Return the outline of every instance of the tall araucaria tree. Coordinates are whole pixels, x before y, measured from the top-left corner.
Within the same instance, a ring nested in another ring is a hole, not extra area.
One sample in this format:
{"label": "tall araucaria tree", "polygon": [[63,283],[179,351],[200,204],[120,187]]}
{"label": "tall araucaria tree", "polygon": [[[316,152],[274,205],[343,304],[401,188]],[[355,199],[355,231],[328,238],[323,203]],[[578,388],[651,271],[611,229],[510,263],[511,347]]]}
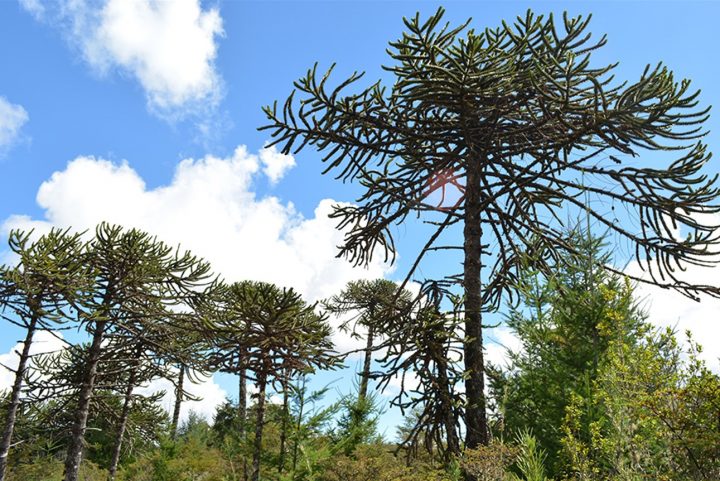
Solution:
{"label": "tall araucaria tree", "polygon": [[361,337],[358,327],[362,327],[365,331],[365,345],[363,367],[360,375],[359,398],[364,400],[367,396],[368,388],[371,372],[371,365],[373,353],[377,349],[376,338],[387,331],[386,327],[409,309],[411,295],[407,290],[400,291],[397,284],[389,280],[383,279],[350,281],[342,292],[323,302],[323,306],[328,312],[338,316],[353,315],[350,319],[344,321],[340,327],[344,330],[349,330],[354,337]]}
{"label": "tall araucaria tree", "polygon": [[4,418],[4,425],[0,442],[0,481],[4,480],[17,414],[20,407],[24,380],[31,357],[30,351],[36,331],[58,329],[68,321],[75,294],[81,287],[83,267],[79,255],[82,245],[79,235],[55,229],[35,241],[31,241],[31,233],[12,231],[9,237],[9,249],[18,256],[18,264],[13,267],[0,266],[0,281],[2,317],[24,330],[25,337],[18,355],[18,363]]}
{"label": "tall araucaria tree", "polygon": [[[409,314],[402,316],[390,326],[386,333],[388,340],[381,346],[387,349],[378,361],[381,365],[378,387],[383,390],[394,380],[400,380],[400,389],[390,401],[391,405],[398,406],[403,414],[413,413],[414,423],[406,425],[410,429],[401,440],[401,445],[408,450],[408,454],[415,451],[421,439],[430,454],[438,453],[446,461],[459,456],[461,447],[459,434],[461,417],[461,396],[457,389],[463,377],[463,372],[457,363],[461,359],[462,343],[461,316],[457,313],[462,301],[436,282],[429,282],[422,286],[418,298]],[[448,312],[443,309],[442,304],[450,304],[454,308]]]}
{"label": "tall araucaria tree", "polygon": [[[330,72],[318,75],[315,67],[295,83],[295,90],[283,104],[265,107],[269,131],[284,153],[296,153],[310,145],[324,154],[325,172],[359,184],[363,190],[355,205],[338,206],[332,215],[347,232],[340,253],[359,264],[366,264],[380,251],[394,260],[395,248],[391,228],[417,214],[436,227],[407,275],[409,279],[425,254],[448,246],[462,251],[462,271],[449,277],[461,286],[464,298],[464,339],[466,448],[488,443],[483,352],[482,312],[496,308],[517,275],[522,254],[536,243],[553,259],[575,249],[564,240],[565,225],[574,212],[585,211],[598,225],[630,244],[646,274],[637,280],[677,290],[694,298],[700,291],[719,296],[717,287],[690,284],[680,276],[683,266],[715,264],[717,232],[709,214],[720,212],[715,178],[702,173],[710,155],[702,141],[708,110],[698,107],[698,92],[690,91],[690,80],[678,80],[665,65],[649,66],[632,82],[615,81],[615,64],[595,66],[591,56],[606,44],[605,36],[594,42],[588,30],[590,18],[527,15],[497,28],[466,30],[468,23],[455,27],[441,24],[443,9],[423,22],[418,16],[405,20],[406,32],[388,48],[391,61],[385,68],[395,80],[389,88],[380,80],[364,88],[358,84],[363,74],[355,74],[331,87]],[[452,228],[460,230],[457,244],[435,245],[440,239],[451,239]],[[635,161],[641,157],[652,157],[652,168]],[[613,212],[622,210],[629,222],[619,222]],[[536,267],[544,270],[550,264],[539,258]]]}
{"label": "tall araucaria tree", "polygon": [[186,252],[182,254],[146,233],[135,229],[123,231],[122,227],[104,223],[97,226],[95,238],[87,245],[84,259],[91,270],[91,282],[83,297],[80,307],[80,321],[91,337],[85,364],[82,384],[74,414],[75,419],[66,456],[64,481],[77,481],[82,455],[89,408],[92,398],[104,342],[109,338],[126,338],[150,326],[158,323],[168,315],[168,306],[175,303],[179,293],[193,292],[210,281],[209,265]]}
{"label": "tall araucaria tree", "polygon": [[[121,446],[125,452],[132,451],[135,443],[150,444],[157,442],[159,432],[164,431],[166,414],[157,404],[164,393],[160,392],[149,396],[136,392],[128,393],[127,386],[132,382],[146,382],[157,375],[157,368],[152,362],[142,362],[136,366],[127,356],[126,346],[112,338],[103,344],[88,414],[88,454],[94,462],[99,463],[108,468],[112,467],[118,448],[118,439],[124,440]],[[78,404],[79,394],[82,390],[90,344],[84,343],[70,346],[55,353],[39,355],[34,358],[33,369],[28,378],[28,402],[36,408],[36,423],[43,425],[43,438],[49,443],[57,443],[58,450],[64,450],[70,441],[70,435],[74,419],[74,407]],[[152,422],[146,425],[139,421],[149,414]],[[110,468],[108,478],[113,477]]]}
{"label": "tall araucaria tree", "polygon": [[314,305],[307,304],[296,291],[262,282],[244,281],[230,286],[220,312],[211,329],[216,343],[218,365],[234,366],[238,373],[252,371],[258,390],[257,396],[255,432],[252,467],[250,479],[255,481],[259,479],[265,408],[265,398],[268,384],[281,383],[288,372],[304,372],[319,368],[332,368],[337,362],[330,337],[331,329],[324,315],[316,314]]}

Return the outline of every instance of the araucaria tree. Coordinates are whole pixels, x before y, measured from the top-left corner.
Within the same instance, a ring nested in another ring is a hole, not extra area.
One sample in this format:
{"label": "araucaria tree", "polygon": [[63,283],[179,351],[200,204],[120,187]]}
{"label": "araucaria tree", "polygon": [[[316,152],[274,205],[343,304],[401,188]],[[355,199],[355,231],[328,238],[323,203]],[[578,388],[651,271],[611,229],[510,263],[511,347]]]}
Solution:
{"label": "araucaria tree", "polygon": [[[104,345],[109,339],[142,341],[139,346],[133,342],[131,359],[127,368],[129,375],[138,367],[141,356],[148,351],[161,352],[172,347],[159,345],[149,333],[156,332],[162,322],[172,315],[169,307],[177,304],[177,299],[195,292],[210,282],[209,265],[186,252],[180,253],[146,233],[135,229],[125,231],[120,227],[103,223],[97,227],[95,237],[87,246],[84,260],[91,270],[89,286],[83,293],[83,301],[79,305],[81,322],[90,335],[90,344],[86,355],[82,382],[74,415],[74,422],[65,462],[65,481],[77,481],[89,411]],[[127,400],[136,386],[137,379],[129,379],[126,388]],[[118,434],[121,441],[123,428]]]}
{"label": "araucaria tree", "polygon": [[[392,259],[395,253],[391,229],[411,215],[420,215],[437,227],[418,257],[445,246],[436,244],[455,228],[461,231],[460,242],[446,246],[462,250],[462,272],[448,276],[463,288],[466,448],[488,443],[484,376],[482,312],[495,308],[517,274],[522,253],[540,247],[547,257],[538,259],[535,267],[543,271],[565,252],[574,251],[562,235],[573,211],[585,211],[597,224],[633,246],[638,262],[649,274],[640,279],[693,296],[702,290],[717,296],[715,287],[691,285],[677,276],[683,266],[712,264],[717,231],[706,214],[720,212],[714,180],[701,171],[711,155],[700,140],[708,110],[698,107],[698,94],[663,65],[648,66],[635,81],[621,83],[614,80],[614,65],[595,66],[590,57],[607,42],[604,37],[594,42],[588,32],[589,18],[527,15],[493,29],[473,30],[441,24],[442,9],[423,23],[418,16],[405,21],[406,32],[388,48],[391,63],[385,68],[395,80],[389,88],[380,81],[361,88],[357,73],[331,87],[330,72],[318,76],[315,67],[295,83],[296,89],[283,104],[266,107],[267,128],[285,153],[300,151],[309,145],[324,153],[325,169],[345,181],[356,181],[364,190],[355,205],[337,207],[333,215],[348,232],[340,251],[355,263],[367,263],[379,250]],[[643,167],[636,159],[652,155],[653,167]],[[445,195],[452,184],[456,198],[438,197],[439,190]],[[617,209],[628,222],[619,222],[613,214]]]}
{"label": "araucaria tree", "polygon": [[404,312],[408,310],[411,296],[407,290],[400,291],[397,283],[385,279],[350,281],[343,291],[323,302],[323,306],[328,312],[338,316],[353,315],[350,319],[345,320],[341,325],[341,329],[350,331],[354,337],[360,337],[359,327],[364,328],[366,345],[364,355],[363,366],[360,377],[359,396],[361,400],[366,398],[371,374],[371,366],[373,353],[377,348],[376,337],[387,331],[388,325],[398,320]]}
{"label": "araucaria tree", "polygon": [[[215,319],[210,319],[208,329],[216,352],[209,357],[221,370],[238,373],[241,380],[240,404],[244,402],[243,384],[247,371],[253,372],[257,387],[256,418],[252,468],[250,477],[251,481],[257,481],[260,476],[260,461],[264,423],[266,390],[269,384],[276,382],[287,385],[284,378],[288,373],[309,372],[317,368],[332,368],[337,362],[330,336],[331,330],[325,316],[315,313],[315,305],[307,304],[297,292],[290,288],[281,288],[265,282],[243,281],[230,285]],[[241,415],[246,415],[243,405]]]}
{"label": "araucaria tree", "polygon": [[18,362],[8,404],[4,414],[2,437],[0,441],[0,481],[4,479],[17,414],[20,407],[23,384],[31,357],[30,351],[36,331],[56,329],[66,321],[75,293],[81,286],[83,266],[79,259],[82,243],[79,235],[54,229],[33,242],[30,238],[30,234],[12,230],[9,237],[9,248],[20,259],[15,267],[0,266],[0,306],[3,318],[25,330],[25,337],[18,355]]}

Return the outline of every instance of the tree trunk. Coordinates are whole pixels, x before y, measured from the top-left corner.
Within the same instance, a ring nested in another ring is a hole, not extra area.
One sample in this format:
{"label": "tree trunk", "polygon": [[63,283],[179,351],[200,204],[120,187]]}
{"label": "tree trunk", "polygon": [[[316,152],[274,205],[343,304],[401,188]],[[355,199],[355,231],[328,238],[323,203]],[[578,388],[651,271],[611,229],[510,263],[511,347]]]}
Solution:
{"label": "tree trunk", "polygon": [[447,451],[447,457],[456,457],[460,455],[460,448],[451,396],[447,370],[446,360],[436,360],[438,368],[438,382],[442,398],[444,421],[446,433]]}
{"label": "tree trunk", "polygon": [[109,468],[108,480],[113,481],[115,477],[120,458],[123,438],[125,433],[130,412],[132,396],[136,381],[138,366],[138,360],[136,357],[135,365],[130,373],[124,399],[124,403],[114,447],[112,459]]}
{"label": "tree trunk", "polygon": [[363,369],[361,375],[361,381],[359,389],[359,399],[362,400],[366,399],[368,388],[370,375],[372,356],[372,351],[374,339],[374,326],[368,326],[367,341]]}
{"label": "tree trunk", "polygon": [[464,226],[464,270],[465,322],[464,357],[465,369],[468,374],[465,384],[467,403],[465,420],[466,426],[466,447],[470,449],[489,444],[484,389],[484,368],[482,326],[481,265],[482,235],[481,218],[480,173],[477,159],[470,159],[466,169],[466,180]]}
{"label": "tree trunk", "polygon": [[98,365],[102,348],[101,344],[104,336],[104,332],[106,325],[106,321],[96,322],[95,331],[93,337],[92,343],[89,350],[85,375],[79,395],[79,400],[74,422],[71,431],[71,439],[67,451],[65,463],[64,481],[78,481],[79,471],[84,445],[84,437],[86,430],[90,404],[94,388]]}
{"label": "tree trunk", "polygon": [[[238,425],[240,440],[244,443],[247,437],[246,420],[247,422],[247,401],[246,370],[242,368],[238,372],[239,381],[238,394]],[[247,456],[243,453],[243,479],[248,480],[248,469]],[[239,361],[239,367],[242,366],[243,360],[242,357]]]}
{"label": "tree trunk", "polygon": [[180,364],[180,369],[177,382],[175,393],[176,394],[173,412],[173,415],[171,427],[171,434],[172,440],[176,440],[180,414],[181,406],[183,399],[185,368],[184,364]]}
{"label": "tree trunk", "polygon": [[27,332],[22,351],[19,355],[19,359],[18,366],[15,372],[15,378],[10,397],[10,401],[5,418],[5,425],[0,446],[0,481],[5,480],[5,473],[7,466],[7,461],[12,440],[17,413],[20,403],[20,397],[23,381],[23,377],[25,373],[30,355],[29,353],[37,323],[37,318],[33,317],[27,327]]}
{"label": "tree trunk", "polygon": [[258,481],[260,472],[260,460],[262,448],[262,438],[264,422],[265,400],[265,393],[267,377],[266,373],[262,372],[258,374],[258,390],[257,413],[255,432],[254,446],[253,461],[252,466],[251,481]]}
{"label": "tree trunk", "polygon": [[280,451],[278,467],[279,473],[283,473],[286,454],[286,446],[289,412],[289,393],[288,382],[285,380],[284,387],[283,402],[281,426],[280,441]]}
{"label": "tree trunk", "polygon": [[299,402],[298,417],[296,425],[296,429],[294,438],[293,453],[293,457],[292,462],[293,472],[295,472],[297,465],[298,450],[299,446],[304,411],[306,388],[306,377],[303,373],[302,382],[302,386],[300,392]]}
{"label": "tree trunk", "polygon": [[247,406],[246,370],[242,369],[239,373],[238,406],[238,427],[240,431],[240,439],[246,439],[246,430]]}

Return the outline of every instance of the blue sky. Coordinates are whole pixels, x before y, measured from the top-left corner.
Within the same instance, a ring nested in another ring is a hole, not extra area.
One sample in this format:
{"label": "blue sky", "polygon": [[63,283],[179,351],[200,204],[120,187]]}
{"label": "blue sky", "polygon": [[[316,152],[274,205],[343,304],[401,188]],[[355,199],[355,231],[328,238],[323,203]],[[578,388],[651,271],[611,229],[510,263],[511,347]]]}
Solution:
{"label": "blue sky", "polygon": [[[3,243],[9,228],[47,228],[50,224],[88,228],[102,219],[142,227],[208,258],[228,279],[257,278],[294,286],[312,300],[329,295],[353,278],[383,276],[401,280],[419,246],[418,230],[411,225],[398,229],[399,263],[393,268],[376,261],[369,271],[357,271],[333,257],[339,238],[326,216],[332,201],[352,201],[357,190],[321,175],[320,157],[309,149],[292,159],[273,152],[260,153],[268,137],[255,129],[265,122],[261,107],[289,94],[293,82],[317,61],[322,69],[336,61],[338,78],[355,70],[366,70],[368,80],[387,77],[379,67],[386,62],[385,45],[402,34],[402,16],[433,14],[439,2],[265,1],[135,1],[2,0],[0,4],[0,231]],[[529,5],[538,13],[593,14],[591,32],[608,35],[608,45],[594,55],[597,65],[620,60],[619,78],[636,79],[646,64],[661,61],[702,91],[703,105],[720,105],[718,52],[720,2],[447,2],[446,20],[456,24],[472,17],[475,28],[497,25],[524,13]],[[664,294],[650,311],[659,324],[679,325],[676,320],[687,318],[702,340],[717,333],[711,322],[717,303],[693,304]],[[18,332],[0,325],[0,353],[9,351],[18,340]],[[720,117],[714,115],[707,125],[712,132],[706,139],[712,151],[720,144]],[[235,381],[218,377],[213,396],[235,393]],[[448,269],[446,264],[425,265],[426,272]],[[333,374],[321,376],[320,383],[340,377]],[[708,171],[718,172],[718,160],[713,160]],[[336,384],[348,391],[347,377]],[[708,345],[711,360],[719,351]],[[642,292],[652,299],[658,293],[649,290]]]}

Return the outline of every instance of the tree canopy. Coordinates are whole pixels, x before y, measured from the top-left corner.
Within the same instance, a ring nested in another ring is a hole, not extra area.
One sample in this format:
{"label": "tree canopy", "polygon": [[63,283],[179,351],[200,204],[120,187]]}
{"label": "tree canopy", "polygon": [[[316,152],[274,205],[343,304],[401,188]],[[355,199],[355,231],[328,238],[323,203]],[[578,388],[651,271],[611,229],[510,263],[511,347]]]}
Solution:
{"label": "tree canopy", "polygon": [[[590,18],[527,14],[495,28],[469,29],[469,21],[457,27],[442,23],[443,8],[425,20],[417,16],[404,20],[406,31],[389,46],[391,86],[379,81],[360,87],[360,72],[333,84],[331,68],[320,75],[315,66],[295,83],[295,89],[284,102],[264,108],[269,123],[260,128],[269,131],[284,153],[296,153],[309,146],[321,152],[326,171],[341,180],[357,182],[363,190],[355,205],[337,206],[332,215],[347,232],[339,252],[358,264],[366,264],[380,251],[389,259],[395,255],[392,227],[406,221],[411,214],[422,214],[435,228],[408,274],[411,278],[423,255],[437,249],[460,249],[463,254],[462,271],[447,275],[463,289],[465,318],[466,418],[466,444],[471,447],[489,442],[484,397],[482,311],[498,307],[504,293],[510,296],[526,251],[544,253],[533,258],[537,268],[548,272],[556,260],[575,249],[563,236],[570,218],[579,211],[632,246],[638,262],[648,275],[636,280],[674,289],[694,298],[700,291],[719,296],[717,286],[693,284],[679,274],[686,265],[714,265],[718,232],[709,215],[720,212],[715,176],[703,172],[711,154],[701,140],[709,110],[699,105],[699,94],[687,79],[677,80],[673,72],[661,64],[646,67],[635,81],[617,81],[613,72],[617,64],[595,65],[592,56],[607,43],[604,36],[595,41],[589,31]],[[459,191],[457,201],[433,203],[432,192],[453,186]],[[462,229],[459,242],[436,246],[443,233],[456,224]],[[614,209],[623,208],[631,222],[617,222]],[[647,163],[652,158],[653,167],[636,163],[635,158]]]}

